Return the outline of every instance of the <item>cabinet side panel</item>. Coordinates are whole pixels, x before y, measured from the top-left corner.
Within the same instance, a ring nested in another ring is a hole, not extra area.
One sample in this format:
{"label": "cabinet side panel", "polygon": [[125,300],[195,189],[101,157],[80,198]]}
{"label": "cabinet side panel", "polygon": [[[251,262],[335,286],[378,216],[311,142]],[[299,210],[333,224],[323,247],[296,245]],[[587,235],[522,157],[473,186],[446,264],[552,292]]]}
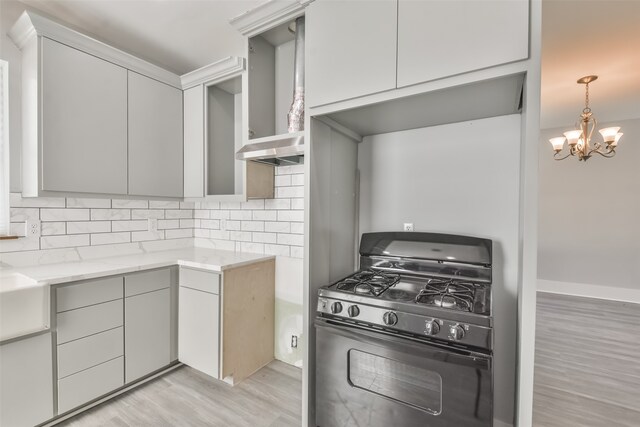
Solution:
{"label": "cabinet side panel", "polygon": [[225,271],[223,277],[223,306],[222,373],[221,378],[232,383],[236,383],[246,378],[256,371],[270,362],[274,357],[275,280],[275,260],[268,260]]}
{"label": "cabinet side panel", "polygon": [[42,38],[42,190],[53,191],[113,194],[126,194],[127,188],[127,71],[123,68],[46,38]]}
{"label": "cabinet side panel", "polygon": [[199,85],[184,91],[183,99],[184,105],[184,197],[204,197],[204,85]]}

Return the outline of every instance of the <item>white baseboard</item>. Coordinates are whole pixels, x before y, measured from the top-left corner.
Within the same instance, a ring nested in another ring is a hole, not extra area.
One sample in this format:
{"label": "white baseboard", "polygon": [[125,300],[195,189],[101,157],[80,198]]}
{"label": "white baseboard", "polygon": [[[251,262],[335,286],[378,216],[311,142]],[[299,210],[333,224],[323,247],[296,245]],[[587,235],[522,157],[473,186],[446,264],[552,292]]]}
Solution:
{"label": "white baseboard", "polygon": [[640,283],[638,289],[626,288],[589,284],[555,281],[538,279],[537,283],[539,292],[543,292],[568,295],[602,299],[635,303],[640,303]]}

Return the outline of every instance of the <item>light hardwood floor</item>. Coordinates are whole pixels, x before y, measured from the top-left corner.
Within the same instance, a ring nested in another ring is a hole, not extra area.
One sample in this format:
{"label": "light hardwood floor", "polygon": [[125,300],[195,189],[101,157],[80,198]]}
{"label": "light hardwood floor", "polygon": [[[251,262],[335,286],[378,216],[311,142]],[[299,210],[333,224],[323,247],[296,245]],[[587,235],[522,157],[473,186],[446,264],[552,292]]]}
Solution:
{"label": "light hardwood floor", "polygon": [[536,340],[534,402],[534,427],[640,427],[640,304],[636,304],[545,293],[538,293]]}
{"label": "light hardwood floor", "polygon": [[234,387],[215,380],[189,367],[181,367],[157,379],[57,425],[68,427],[116,427],[222,426],[237,427],[299,427],[301,423],[301,370],[279,361],[274,361]]}

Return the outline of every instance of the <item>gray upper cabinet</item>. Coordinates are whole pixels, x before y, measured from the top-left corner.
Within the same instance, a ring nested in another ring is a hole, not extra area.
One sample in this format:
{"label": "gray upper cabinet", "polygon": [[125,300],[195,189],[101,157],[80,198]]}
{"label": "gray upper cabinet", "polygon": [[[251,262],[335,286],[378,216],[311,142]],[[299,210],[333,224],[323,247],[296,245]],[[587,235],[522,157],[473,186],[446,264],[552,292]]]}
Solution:
{"label": "gray upper cabinet", "polygon": [[113,194],[127,194],[127,69],[49,39],[42,38],[42,141],[42,178],[39,189],[47,191]]}
{"label": "gray upper cabinet", "polygon": [[396,0],[365,0],[361,1],[345,0],[318,0],[308,5],[306,13],[306,66],[307,104],[312,107],[392,89],[396,88],[396,45],[398,25]]}
{"label": "gray upper cabinet", "polygon": [[143,196],[183,197],[183,126],[182,91],[168,85],[129,70],[128,75],[128,172],[129,194]]}
{"label": "gray upper cabinet", "polygon": [[[397,86],[401,87],[528,58],[528,18],[529,4],[528,0],[480,0],[462,1],[458,0],[432,1],[398,0],[398,75]],[[355,27],[361,27],[359,22]]]}

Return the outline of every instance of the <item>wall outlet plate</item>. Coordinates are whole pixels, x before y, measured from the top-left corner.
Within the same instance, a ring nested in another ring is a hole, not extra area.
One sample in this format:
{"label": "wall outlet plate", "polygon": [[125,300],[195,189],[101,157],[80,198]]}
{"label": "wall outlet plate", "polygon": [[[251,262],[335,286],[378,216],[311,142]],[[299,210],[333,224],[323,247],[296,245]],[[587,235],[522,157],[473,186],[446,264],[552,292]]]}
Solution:
{"label": "wall outlet plate", "polygon": [[298,337],[296,335],[292,335],[291,338],[291,348],[297,348],[298,342]]}
{"label": "wall outlet plate", "polygon": [[403,231],[411,232],[414,231],[414,224],[412,223],[404,223],[403,226]]}
{"label": "wall outlet plate", "polygon": [[41,221],[37,220],[28,220],[25,224],[25,236],[30,237],[36,237],[41,235]]}
{"label": "wall outlet plate", "polygon": [[158,230],[158,220],[155,218],[149,218],[148,221],[148,231],[153,232],[157,232]]}

